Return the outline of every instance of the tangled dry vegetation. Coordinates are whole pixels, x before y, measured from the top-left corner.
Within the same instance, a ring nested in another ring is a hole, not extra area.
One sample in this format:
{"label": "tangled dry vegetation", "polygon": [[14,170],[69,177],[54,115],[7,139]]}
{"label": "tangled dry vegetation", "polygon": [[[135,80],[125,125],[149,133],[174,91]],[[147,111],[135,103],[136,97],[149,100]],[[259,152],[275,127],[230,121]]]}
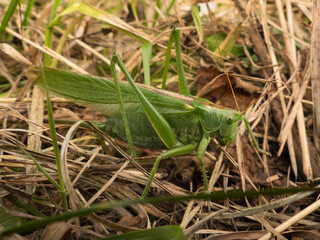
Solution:
{"label": "tangled dry vegetation", "polygon": [[[0,120],[2,128],[0,132],[0,177],[2,205],[0,216],[6,216],[14,222],[23,223],[46,216],[53,216],[62,212],[60,193],[37,168],[34,161],[21,152],[18,145],[22,145],[55,180],[59,181],[52,143],[43,91],[29,83],[25,76],[28,64],[42,65],[44,52],[59,60],[57,67],[112,78],[108,61],[114,52],[118,52],[137,82],[143,82],[141,39],[147,39],[152,45],[151,73],[153,85],[160,87],[169,33],[173,27],[180,27],[184,69],[194,95],[206,98],[221,105],[236,109],[235,104],[215,40],[218,39],[225,67],[229,75],[241,111],[245,110],[258,141],[272,156],[258,154],[252,145],[244,124],[240,125],[235,143],[227,148],[218,148],[214,141],[207,150],[206,165],[210,181],[209,187],[212,192],[223,191],[294,187],[317,182],[320,175],[320,154],[315,145],[313,109],[311,60],[312,2],[308,0],[266,1],[223,0],[208,2],[212,9],[209,15],[206,10],[207,4],[200,1],[174,1],[169,11],[171,1],[135,1],[137,12],[133,11],[129,1],[95,1],[94,6],[109,13],[104,17],[109,24],[91,16],[76,11],[63,16],[60,21],[53,29],[53,49],[44,47],[45,31],[52,6],[49,2],[41,1],[33,5],[28,25],[21,26],[26,5],[21,3],[12,16],[1,44],[0,59],[1,77]],[[317,193],[306,192],[293,195],[267,196],[251,199],[227,199],[218,202],[197,200],[189,202],[137,205],[129,207],[121,207],[101,212],[94,216],[71,219],[68,223],[51,225],[22,234],[27,238],[60,239],[70,233],[74,238],[87,239],[108,236],[152,226],[180,225],[187,239],[268,239],[276,237],[280,239],[320,239]],[[104,121],[105,117],[100,113],[77,105],[67,100],[52,96],[52,101],[58,141],[61,151],[65,153],[64,169],[69,210],[74,212],[79,206],[87,207],[93,204],[122,199],[138,199],[148,178],[133,164],[122,156],[118,149],[128,150],[127,143],[106,138],[92,131],[60,122],[59,120],[85,120]],[[190,194],[202,190],[203,185],[196,155],[189,155],[163,160],[149,196]],[[154,160],[160,152],[148,149],[137,149],[139,156],[134,160],[149,172]],[[177,73],[173,50],[167,89],[177,92]],[[0,3],[1,16],[5,14],[10,1]],[[58,9],[58,13],[67,7],[64,2]],[[198,17],[196,9],[200,9]]]}

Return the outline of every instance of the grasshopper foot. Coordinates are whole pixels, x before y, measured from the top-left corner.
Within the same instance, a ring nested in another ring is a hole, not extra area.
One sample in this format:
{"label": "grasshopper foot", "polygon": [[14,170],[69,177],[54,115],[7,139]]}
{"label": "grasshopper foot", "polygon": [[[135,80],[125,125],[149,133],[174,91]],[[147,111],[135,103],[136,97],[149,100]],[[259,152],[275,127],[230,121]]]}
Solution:
{"label": "grasshopper foot", "polygon": [[271,157],[273,155],[269,152],[265,151],[260,148],[258,150],[259,153],[264,154]]}

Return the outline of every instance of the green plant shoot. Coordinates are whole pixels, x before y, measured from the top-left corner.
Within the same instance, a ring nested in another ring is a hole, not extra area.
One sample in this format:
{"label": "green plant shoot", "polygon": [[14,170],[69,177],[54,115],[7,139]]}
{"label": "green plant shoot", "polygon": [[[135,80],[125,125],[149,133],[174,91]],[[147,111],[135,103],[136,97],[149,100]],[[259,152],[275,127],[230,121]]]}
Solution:
{"label": "green plant shoot", "polygon": [[[188,154],[196,150],[204,184],[204,191],[208,192],[208,181],[203,158],[208,145],[215,137],[221,146],[228,146],[234,141],[239,123],[243,120],[254,144],[259,153],[267,153],[259,147],[248,121],[239,111],[219,106],[206,99],[182,95],[164,90],[134,83],[119,55],[114,54],[111,65],[114,76],[114,81],[104,78],[89,76],[59,69],[34,67],[29,71],[27,77],[33,82],[44,88],[41,72],[42,70],[46,79],[48,90],[58,96],[67,98],[79,104],[93,109],[106,115],[106,122],[96,124],[99,129],[116,138],[131,142],[136,146],[153,149],[170,149],[161,153],[156,160],[142,195],[143,198],[147,196],[150,187],[161,160],[171,157]],[[119,65],[128,82],[118,81],[116,77],[115,63]],[[120,94],[123,112],[121,111],[118,99]],[[116,91],[115,81],[118,87]],[[124,124],[123,119],[127,119]]]}

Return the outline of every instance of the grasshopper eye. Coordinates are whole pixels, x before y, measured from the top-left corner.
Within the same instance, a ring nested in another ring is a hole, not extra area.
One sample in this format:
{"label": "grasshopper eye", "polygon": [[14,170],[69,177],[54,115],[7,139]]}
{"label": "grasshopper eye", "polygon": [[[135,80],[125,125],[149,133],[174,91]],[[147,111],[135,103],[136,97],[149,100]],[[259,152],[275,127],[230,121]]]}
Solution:
{"label": "grasshopper eye", "polygon": [[233,117],[234,116],[231,115],[227,116],[227,120],[230,121],[234,120],[233,119]]}

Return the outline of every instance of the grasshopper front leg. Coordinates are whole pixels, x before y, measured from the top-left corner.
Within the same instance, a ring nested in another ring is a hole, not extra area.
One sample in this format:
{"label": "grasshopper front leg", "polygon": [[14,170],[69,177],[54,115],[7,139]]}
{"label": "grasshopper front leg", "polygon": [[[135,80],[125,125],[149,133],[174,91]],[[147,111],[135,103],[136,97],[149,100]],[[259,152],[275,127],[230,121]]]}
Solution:
{"label": "grasshopper front leg", "polygon": [[256,148],[259,153],[269,155],[267,156],[271,156],[271,154],[270,153],[265,151],[259,147],[259,144],[258,144],[256,139],[255,138],[253,133],[249,122],[246,118],[247,117],[243,117],[243,119],[245,123],[247,129],[250,135],[253,142],[254,147]]}
{"label": "grasshopper front leg", "polygon": [[124,109],[122,97],[121,93],[118,79],[116,71],[115,62],[112,58],[111,63],[111,70],[114,78],[115,86],[115,90],[117,94],[120,108],[125,131],[128,141],[130,148],[131,156],[133,157],[137,156],[136,155],[134,148],[130,130],[128,124],[127,117]]}

